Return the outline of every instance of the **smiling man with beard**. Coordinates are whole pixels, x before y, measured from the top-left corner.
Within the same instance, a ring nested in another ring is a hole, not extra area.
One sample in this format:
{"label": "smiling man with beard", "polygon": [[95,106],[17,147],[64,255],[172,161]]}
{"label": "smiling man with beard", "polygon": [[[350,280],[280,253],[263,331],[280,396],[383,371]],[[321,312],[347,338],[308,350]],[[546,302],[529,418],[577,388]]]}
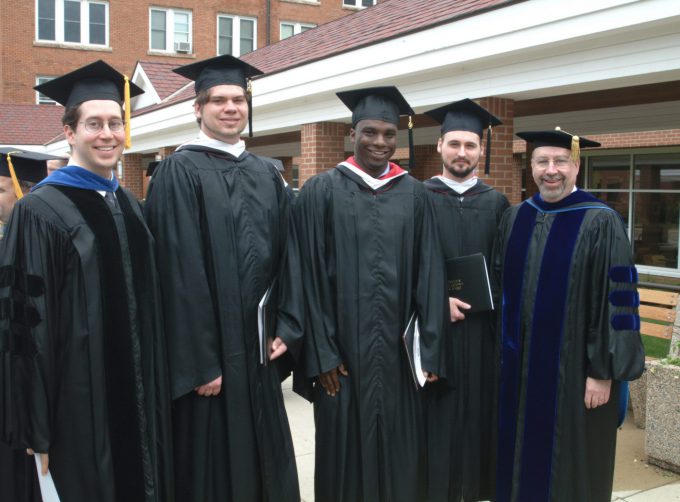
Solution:
{"label": "smiling man with beard", "polygon": [[623,220],[617,212],[575,185],[580,166],[580,148],[600,146],[596,142],[558,130],[517,133],[532,145],[531,170],[540,193],[505,212],[501,222],[495,248],[493,266],[502,288],[502,311],[500,316],[501,370],[500,380],[497,502],[533,501],[538,502],[608,502],[611,498],[616,443],[617,411],[622,382],[638,378],[644,369],[644,353],[639,333],[637,274]]}
{"label": "smiling man with beard", "polygon": [[[495,424],[497,366],[495,360],[496,347],[493,311],[466,312],[471,306],[452,296],[449,300],[451,317],[447,335],[447,361],[452,369],[448,379],[435,384],[428,394],[428,419],[430,471],[429,500],[450,502],[488,500],[493,498],[495,470]],[[447,260],[481,252],[489,264],[499,221],[509,205],[507,198],[477,177],[477,170],[482,153],[481,142],[483,134],[487,129],[487,170],[490,156],[491,127],[502,124],[499,120],[472,100],[466,99],[426,112],[442,125],[437,147],[443,163],[442,174],[425,182],[434,204],[444,255]]]}
{"label": "smiling man with beard", "polygon": [[380,87],[338,93],[338,97],[353,111],[350,135],[355,154],[331,169],[306,181],[294,206],[303,266],[302,274],[306,307],[306,364],[308,377],[316,379],[314,394],[316,434],[315,500],[326,502],[389,501],[424,501],[427,480],[422,397],[412,379],[401,337],[414,310],[420,318],[422,366],[431,382],[442,372],[440,345],[447,313],[444,266],[431,204],[425,186],[389,160],[396,149],[399,115],[414,113],[395,87]]}

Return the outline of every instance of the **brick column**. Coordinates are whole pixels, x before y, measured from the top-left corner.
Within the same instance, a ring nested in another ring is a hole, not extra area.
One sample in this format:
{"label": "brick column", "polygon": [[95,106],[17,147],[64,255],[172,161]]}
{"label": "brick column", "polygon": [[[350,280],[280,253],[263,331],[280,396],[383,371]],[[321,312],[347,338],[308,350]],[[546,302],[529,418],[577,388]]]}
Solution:
{"label": "brick column", "polygon": [[341,123],[325,122],[303,124],[301,132],[301,153],[299,167],[299,182],[301,187],[305,181],[314,175],[334,167],[345,158],[344,145],[344,140],[346,133],[346,125]]}
{"label": "brick column", "polygon": [[505,194],[512,205],[521,202],[522,174],[521,168],[513,160],[514,111],[514,100],[492,97],[481,99],[479,104],[501,120],[504,124],[493,128],[490,173],[487,178],[484,174],[485,155],[486,146],[485,141],[482,146],[482,157],[479,164],[479,176],[487,183]]}
{"label": "brick column", "polygon": [[415,145],[415,167],[410,174],[419,180],[424,181],[436,175],[442,174],[442,163],[440,154],[436,151],[436,144],[424,144],[422,145]]}
{"label": "brick column", "polygon": [[144,178],[145,170],[142,166],[142,158],[141,154],[127,154],[123,156],[123,176],[121,180],[119,180],[123,186],[132,192],[138,199],[142,199],[143,193]]}

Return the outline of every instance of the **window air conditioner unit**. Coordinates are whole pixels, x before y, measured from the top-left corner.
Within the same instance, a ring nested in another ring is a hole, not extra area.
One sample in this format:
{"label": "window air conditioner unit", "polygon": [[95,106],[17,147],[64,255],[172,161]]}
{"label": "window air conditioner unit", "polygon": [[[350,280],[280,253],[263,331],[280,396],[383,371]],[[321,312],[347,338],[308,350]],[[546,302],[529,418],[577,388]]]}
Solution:
{"label": "window air conditioner unit", "polygon": [[174,42],[174,48],[175,52],[186,53],[191,53],[191,42]]}

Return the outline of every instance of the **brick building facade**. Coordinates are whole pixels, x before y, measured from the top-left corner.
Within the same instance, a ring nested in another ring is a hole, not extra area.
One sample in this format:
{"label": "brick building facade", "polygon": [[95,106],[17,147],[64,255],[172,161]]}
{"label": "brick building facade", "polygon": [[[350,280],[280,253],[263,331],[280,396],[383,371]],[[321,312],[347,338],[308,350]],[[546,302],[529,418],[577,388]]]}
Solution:
{"label": "brick building facade", "polygon": [[[159,0],[151,2],[132,0],[0,0],[0,104],[36,104],[35,86],[39,77],[55,77],[100,58],[125,73],[131,75],[138,60],[165,61],[178,66],[217,55],[222,39],[222,49],[228,34],[232,34],[232,47],[238,57],[251,48],[257,49],[280,40],[282,23],[293,28],[288,33],[319,25],[362,9],[362,1],[344,0]],[[166,44],[165,51],[153,47],[152,22],[163,28],[163,14],[165,14]],[[185,39],[189,45],[181,47],[174,44]],[[170,28],[176,20],[180,25],[174,25],[176,32]],[[189,30],[185,35],[183,25]],[[100,24],[98,16],[104,19]]]}

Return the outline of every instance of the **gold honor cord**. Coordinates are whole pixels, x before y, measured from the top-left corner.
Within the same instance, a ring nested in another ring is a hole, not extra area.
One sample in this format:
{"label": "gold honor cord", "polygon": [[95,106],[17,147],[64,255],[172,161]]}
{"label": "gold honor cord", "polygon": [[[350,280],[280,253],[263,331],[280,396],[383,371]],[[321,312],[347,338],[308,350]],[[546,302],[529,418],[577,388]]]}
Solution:
{"label": "gold honor cord", "polygon": [[124,74],[124,96],[125,118],[125,149],[129,149],[131,146],[131,121],[130,98],[130,84],[128,76]]}
{"label": "gold honor cord", "polygon": [[20,151],[12,151],[7,154],[7,160],[12,181],[17,199],[20,200],[23,196],[23,192],[21,189],[14,167],[11,158],[12,154],[24,153]]}

